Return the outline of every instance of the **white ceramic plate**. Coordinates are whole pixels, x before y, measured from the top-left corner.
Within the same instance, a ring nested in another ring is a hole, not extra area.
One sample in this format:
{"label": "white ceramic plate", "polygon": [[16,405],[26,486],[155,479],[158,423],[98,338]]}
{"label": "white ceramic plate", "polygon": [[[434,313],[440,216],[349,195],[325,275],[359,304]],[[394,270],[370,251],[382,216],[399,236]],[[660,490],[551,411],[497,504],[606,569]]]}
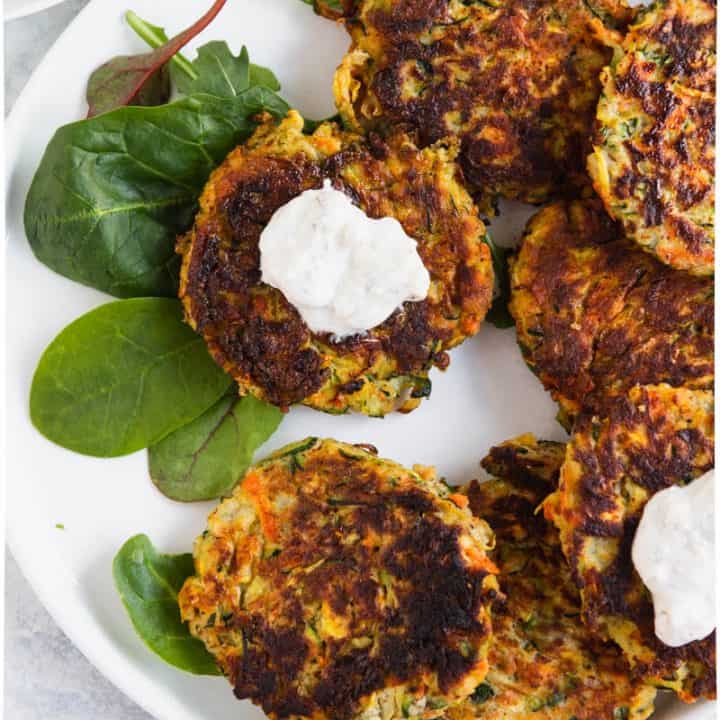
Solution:
{"label": "white ceramic plate", "polygon": [[[168,500],[156,491],[148,478],[145,452],[118,460],[98,460],[74,454],[49,443],[34,430],[28,418],[27,399],[33,370],[43,349],[68,322],[109,298],[52,273],[33,258],[22,229],[22,207],[30,180],[54,128],[84,115],[84,84],[91,70],[111,55],[139,50],[144,46],[122,22],[124,4],[95,0],[81,13],[48,54],[20,97],[8,122],[7,143],[8,173],[8,530],[11,549],[36,591],[62,628],[98,668],[132,698],[161,720],[216,720],[220,718],[261,718],[261,712],[246,702],[238,704],[223,679],[196,678],[166,666],[145,648],[134,633],[113,587],[110,564],[117,549],[133,534],[145,531],[163,552],[189,551],[194,537],[202,531],[211,504],[181,505]],[[447,374],[434,373],[433,397],[414,413],[379,420],[353,416],[331,417],[305,409],[293,409],[263,452],[311,434],[376,445],[384,455],[405,463],[435,464],[450,481],[461,482],[478,474],[478,460],[491,445],[528,430],[551,440],[565,437],[554,420],[555,406],[525,366],[516,345],[513,331],[484,327],[479,336],[455,351]],[[342,30],[316,16],[300,0],[244,0],[230,4],[200,40],[226,39],[236,51],[245,42],[254,61],[273,67],[283,83],[285,97],[311,118],[332,114],[331,76],[348,43]],[[200,3],[190,0],[132,0],[131,6],[143,16],[174,31],[187,25],[198,15]],[[497,239],[514,240],[528,215],[527,209],[515,205],[492,229]],[[698,706],[692,711],[674,704],[662,719],[697,717],[712,705]]]}
{"label": "white ceramic plate", "polygon": [[4,0],[3,5],[3,15],[5,21],[17,19],[46,9],[58,4],[64,0]]}

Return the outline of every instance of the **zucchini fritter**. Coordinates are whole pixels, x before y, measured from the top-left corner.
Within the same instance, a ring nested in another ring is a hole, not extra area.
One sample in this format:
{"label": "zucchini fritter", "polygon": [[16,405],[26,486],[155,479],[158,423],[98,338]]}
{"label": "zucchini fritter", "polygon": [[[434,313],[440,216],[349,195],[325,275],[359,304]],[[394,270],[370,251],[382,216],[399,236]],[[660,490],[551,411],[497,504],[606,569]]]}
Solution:
{"label": "zucchini fritter", "polygon": [[658,0],[642,11],[623,42],[622,48],[602,75],[603,93],[597,109],[597,130],[588,166],[596,188],[611,215],[623,223],[628,236],[668,265],[707,276],[713,273],[714,253],[715,65],[716,0]]}
{"label": "zucchini fritter", "polygon": [[652,598],[634,568],[631,555],[632,542],[645,504],[655,493],[674,484],[684,485],[713,467],[714,441],[714,412],[712,392],[659,385],[634,387],[626,398],[617,398],[604,420],[588,413],[577,419],[560,477],[559,490],[545,502],[545,515],[558,527],[563,550],[581,592],[584,620],[592,630],[615,641],[623,649],[636,674],[659,687],[675,690],[681,699],[689,703],[700,697],[715,697],[715,633],[704,639],[676,648],[664,645],[655,635]]}
{"label": "zucchini fritter", "polygon": [[568,720],[574,716],[578,720],[642,720],[652,713],[656,689],[632,678],[627,664],[616,645],[595,639],[580,620],[580,599],[560,547],[557,530],[534,511],[556,482],[566,447],[560,443],[537,442],[533,436],[523,436],[491,450],[483,465],[488,470],[502,472],[501,479],[492,479],[481,484],[474,482],[467,487],[471,510],[478,516],[485,518],[495,531],[497,546],[491,555],[500,570],[499,578],[506,601],[495,606],[493,614],[493,639],[488,658],[490,667],[486,680],[469,699],[449,711],[448,720]]}
{"label": "zucchini fritter", "polygon": [[412,471],[355,446],[313,438],[282,449],[247,473],[242,484],[210,516],[207,530],[196,542],[194,553],[196,575],[186,582],[179,597],[182,616],[212,654],[233,685],[237,698],[251,698],[272,718],[308,717],[317,720],[432,718],[471,693],[487,673],[487,649],[491,634],[490,605],[498,593],[494,566],[485,553],[494,540],[490,528],[467,509],[467,502],[438,480],[431,469],[417,467]]}
{"label": "zucchini fritter", "polygon": [[452,135],[461,139],[460,160],[466,179],[479,198],[493,202],[498,195],[537,204],[564,190],[589,185],[583,161],[592,148],[589,141],[600,90],[599,73],[613,55],[609,45],[619,41],[614,29],[624,29],[632,14],[622,0],[493,0],[489,2],[468,2],[464,0],[357,0],[345,21],[353,45],[336,73],[334,84],[336,103],[345,123],[356,130],[406,124],[419,130],[421,142],[427,144]]}
{"label": "zucchini fritter", "polygon": [[[449,364],[448,350],[477,332],[493,298],[493,269],[484,226],[469,195],[458,181],[452,142],[418,150],[409,136],[396,132],[382,140],[374,135],[367,141],[326,122],[311,135],[303,135],[303,119],[293,110],[279,126],[267,121],[246,144],[233,151],[211,177],[200,200],[200,210],[192,230],[177,243],[183,257],[180,294],[189,323],[203,335],[214,358],[238,383],[241,392],[283,407],[299,402],[327,412],[340,413],[350,409],[377,416],[397,409],[412,411],[430,391],[428,373],[433,365],[444,369]],[[431,286],[426,300],[406,303],[380,325],[364,334],[338,340],[327,334],[314,334],[279,290],[260,282],[259,236],[275,210],[306,190],[319,188],[327,177],[372,218],[394,216],[417,242],[417,250],[430,275]]]}
{"label": "zucchini fritter", "polygon": [[556,203],[538,212],[528,223],[517,258],[511,261],[511,312],[516,321],[517,335],[525,360],[560,404],[566,426],[583,407],[603,416],[604,408],[635,385],[660,383],[706,389],[713,388],[714,308],[712,279],[693,276],[667,267],[623,238],[620,227],[609,219],[597,201]]}

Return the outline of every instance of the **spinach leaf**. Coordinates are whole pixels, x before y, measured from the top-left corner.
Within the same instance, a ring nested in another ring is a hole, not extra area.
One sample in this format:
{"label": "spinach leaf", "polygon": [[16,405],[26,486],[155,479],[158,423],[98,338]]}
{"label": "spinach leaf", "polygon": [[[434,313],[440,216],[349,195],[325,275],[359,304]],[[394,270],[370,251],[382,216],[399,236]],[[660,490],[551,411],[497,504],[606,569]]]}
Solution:
{"label": "spinach leaf", "polygon": [[265,87],[254,87],[230,99],[198,94],[171,104],[148,108],[126,107],[60,128],[49,143],[26,198],[24,222],[26,234],[36,257],[50,268],[71,279],[120,297],[159,295],[173,296],[177,294],[179,260],[174,251],[176,236],[191,226],[198,198],[210,174],[232,148],[248,137],[256,126],[254,115],[265,110],[280,118],[288,111],[286,103]]}
{"label": "spinach leaf", "polygon": [[113,565],[113,575],[116,586],[136,632],[146,645],[166,662],[185,671],[202,675],[217,675],[221,674],[212,656],[201,641],[191,635],[187,626],[181,619],[177,601],[178,594],[185,580],[194,573],[193,559],[191,554],[167,555],[158,553],[147,536],[137,535],[126,542],[114,558]]}
{"label": "spinach leaf", "polygon": [[250,86],[263,86],[274,91],[279,91],[281,87],[279,80],[271,70],[263,66],[250,63]]}
{"label": "spinach leaf", "polygon": [[275,407],[249,396],[240,399],[234,386],[230,394],[224,397],[197,419],[177,430],[159,443],[149,448],[149,466],[151,478],[161,492],[174,500],[187,501],[209,500],[229,494],[250,465],[255,450],[271,436],[282,419],[283,413]]}
{"label": "spinach leaf", "polygon": [[176,73],[175,78],[178,90],[184,94],[205,93],[222,97],[233,97],[253,86],[262,86],[274,91],[279,90],[280,85],[274,74],[268,69],[250,63],[247,50],[244,46],[239,55],[234,57],[225,41],[213,41],[199,48],[197,58],[191,63],[195,75],[194,79],[185,73]]}
{"label": "spinach leaf", "polygon": [[93,310],[66,327],[46,349],[35,372],[30,395],[31,418],[37,429],[51,441],[76,452],[101,457],[112,457],[128,454],[156,443],[172,432],[201,415],[227,391],[231,380],[212,360],[201,337],[183,322],[180,301],[160,298],[139,298],[108,303]]}
{"label": "spinach leaf", "polygon": [[487,322],[501,329],[509,328],[514,326],[514,320],[508,309],[508,304],[510,300],[510,284],[508,258],[513,249],[496,245],[487,233],[483,241],[490,247],[495,276],[495,294],[492,305],[486,317]]}
{"label": "spinach leaf", "polygon": [[118,56],[105,63],[93,72],[87,85],[88,118],[116,108],[128,105],[157,105],[168,101],[170,94],[169,78],[165,70],[166,65],[175,54],[206,27],[217,15],[225,4],[226,0],[215,0],[211,8],[197,21],[187,29],[151,52],[138,55]]}

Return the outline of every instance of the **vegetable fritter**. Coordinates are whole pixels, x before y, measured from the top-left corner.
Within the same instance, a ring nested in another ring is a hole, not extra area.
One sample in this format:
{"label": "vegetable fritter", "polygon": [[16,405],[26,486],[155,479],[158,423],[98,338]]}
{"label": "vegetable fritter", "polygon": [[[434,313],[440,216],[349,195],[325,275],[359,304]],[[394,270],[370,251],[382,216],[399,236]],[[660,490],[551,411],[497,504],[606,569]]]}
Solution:
{"label": "vegetable fritter", "polygon": [[715,635],[676,648],[664,645],[655,635],[652,597],[635,570],[631,555],[632,542],[645,504],[657,492],[674,484],[684,485],[713,467],[714,441],[714,409],[712,392],[659,385],[634,387],[626,398],[617,398],[604,420],[592,414],[583,414],[576,423],[561,472],[559,488],[544,504],[546,516],[559,528],[562,547],[581,592],[584,622],[594,631],[615,641],[624,651],[636,674],[657,686],[674,690],[686,703],[701,697],[715,697]]}
{"label": "vegetable fritter", "polygon": [[561,406],[561,417],[567,426],[583,407],[603,416],[605,407],[637,384],[666,384],[704,389],[713,388],[714,308],[712,279],[693,276],[667,267],[623,238],[621,228],[609,219],[597,201],[556,203],[538,212],[528,223],[517,258],[512,259],[510,310],[516,321],[518,341],[527,362]]}
{"label": "vegetable fritter", "polygon": [[[443,369],[449,364],[448,350],[477,332],[491,302],[494,276],[484,226],[470,197],[458,180],[457,148],[450,142],[418,150],[409,135],[398,132],[364,139],[325,122],[311,135],[303,134],[303,119],[293,110],[278,126],[268,120],[246,144],[236,149],[213,174],[200,200],[200,210],[192,230],[177,243],[183,257],[180,294],[189,323],[204,336],[214,358],[238,383],[241,392],[283,407],[299,402],[334,414],[353,409],[376,417],[396,409],[411,411],[431,392],[428,373],[433,365]],[[417,250],[432,279],[427,299],[404,304],[382,324],[364,334],[341,339],[311,332],[297,311],[278,290],[260,281],[259,235],[277,209],[305,190],[320,188],[327,178],[372,218],[394,217],[417,242]]]}
{"label": "vegetable fritter", "polygon": [[313,438],[283,449],[249,471],[230,499],[225,499],[209,518],[208,529],[196,542],[194,553],[196,575],[187,581],[179,596],[182,617],[214,656],[233,685],[237,698],[250,698],[272,718],[306,717],[315,720],[433,718],[474,691],[487,673],[487,650],[491,634],[490,606],[499,593],[494,566],[485,553],[494,541],[488,525],[468,511],[466,497],[454,494],[429,468],[406,469],[359,447]]}
{"label": "vegetable fritter", "polygon": [[568,720],[574,716],[578,720],[642,720],[652,713],[656,689],[632,678],[627,664],[616,645],[595,639],[580,620],[580,599],[560,547],[557,530],[534,511],[555,484],[565,453],[565,444],[537,441],[529,434],[492,449],[482,465],[494,473],[501,470],[500,478],[481,483],[473,482],[467,488],[471,509],[477,516],[485,518],[495,531],[496,547],[491,555],[500,570],[499,578],[506,601],[496,606],[493,613],[493,639],[488,658],[490,669],[485,681],[469,699],[449,711],[448,720]]}
{"label": "vegetable fritter", "polygon": [[597,129],[588,167],[596,188],[611,215],[623,223],[628,236],[668,265],[707,276],[713,273],[714,252],[715,65],[716,0],[659,0],[639,14],[612,63],[602,74],[603,92],[597,111]]}
{"label": "vegetable fritter", "polygon": [[489,2],[468,2],[464,0],[358,0],[344,22],[352,38],[351,48],[338,69],[334,82],[336,103],[344,121],[355,130],[406,124],[419,130],[421,142],[428,144],[451,135],[461,139],[460,161],[466,178],[478,198],[492,202],[498,195],[537,204],[562,191],[588,185],[584,159],[592,149],[589,141],[600,91],[599,73],[612,57],[610,45],[620,41],[616,30],[625,28],[632,14],[622,0],[493,0]]}

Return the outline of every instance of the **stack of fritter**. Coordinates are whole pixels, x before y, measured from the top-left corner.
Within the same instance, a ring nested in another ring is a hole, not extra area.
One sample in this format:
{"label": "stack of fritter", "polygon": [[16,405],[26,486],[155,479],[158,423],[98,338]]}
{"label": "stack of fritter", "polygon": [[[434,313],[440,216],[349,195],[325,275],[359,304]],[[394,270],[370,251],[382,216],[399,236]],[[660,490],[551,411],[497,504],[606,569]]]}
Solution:
{"label": "stack of fritter", "polygon": [[[184,255],[182,295],[189,318],[243,390],[284,406],[298,401],[334,413],[350,408],[373,414],[414,407],[425,392],[428,369],[447,364],[445,351],[476,331],[489,305],[492,274],[477,208],[491,214],[498,198],[552,203],[531,218],[510,269],[511,304],[523,357],[560,405],[559,419],[572,436],[567,446],[524,436],[493,449],[482,464],[494,478],[453,493],[424,468],[411,471],[356,447],[316,439],[283,451],[258,467],[217,511],[196,547],[196,572],[180,594],[182,613],[231,679],[239,697],[250,697],[275,718],[392,720],[403,717],[594,720],[642,720],[652,713],[656,688],[672,689],[685,702],[715,697],[715,635],[679,648],[666,647],[654,634],[652,598],[632,565],[631,546],[644,507],[653,494],[674,484],[686,484],[713,466],[713,214],[715,5],[709,0],[662,0],[636,12],[619,0],[316,0],[316,9],[345,23],[353,43],[335,78],[336,100],[346,131],[327,123],[308,136],[295,112],[278,128],[268,124],[216,172],[205,194],[196,226],[179,245]],[[365,336],[338,343],[311,333],[282,295],[259,281],[257,239],[273,211],[306,188],[317,187],[328,177],[372,217],[396,216],[414,238],[433,279],[433,292],[416,308],[404,308]]]}
{"label": "stack of fritter", "polygon": [[[555,199],[529,222],[511,270],[511,309],[524,359],[560,405],[559,420],[572,435],[557,486],[546,490],[545,515],[558,527],[554,572],[579,589],[582,606],[582,634],[618,643],[639,681],[674,690],[685,702],[715,695],[715,636],[677,648],[666,647],[654,634],[651,596],[632,566],[630,548],[644,505],[654,493],[673,484],[685,484],[713,466],[714,244],[715,3],[708,0],[658,0],[648,8],[630,9],[624,3],[527,0],[347,0],[341,13],[353,44],[335,77],[336,102],[345,123],[357,130],[384,132],[399,125],[417,131],[420,144],[457,136],[464,182],[486,212],[501,197],[538,203]],[[499,553],[508,541],[489,498],[497,491],[509,509],[503,522],[522,524],[518,488],[496,483],[484,487],[483,515],[497,531]],[[473,714],[505,717],[512,702],[485,689]],[[530,667],[517,664],[514,677],[532,684]],[[505,579],[509,607],[523,595]],[[567,713],[579,717],[610,717],[606,711]]]}
{"label": "stack of fritter", "polygon": [[511,270],[512,292],[511,310],[516,320],[518,339],[528,364],[561,405],[560,418],[572,434],[557,490],[545,503],[545,515],[560,529],[560,541],[583,600],[583,618],[592,632],[615,641],[623,649],[636,674],[656,686],[675,690],[684,701],[715,696],[715,635],[679,648],[666,647],[654,634],[652,598],[632,566],[631,546],[644,506],[653,494],[673,484],[685,484],[713,467],[714,443],[713,370],[714,324],[712,279],[674,270],[636,248],[595,202],[557,203],[539,212],[530,222]]}

